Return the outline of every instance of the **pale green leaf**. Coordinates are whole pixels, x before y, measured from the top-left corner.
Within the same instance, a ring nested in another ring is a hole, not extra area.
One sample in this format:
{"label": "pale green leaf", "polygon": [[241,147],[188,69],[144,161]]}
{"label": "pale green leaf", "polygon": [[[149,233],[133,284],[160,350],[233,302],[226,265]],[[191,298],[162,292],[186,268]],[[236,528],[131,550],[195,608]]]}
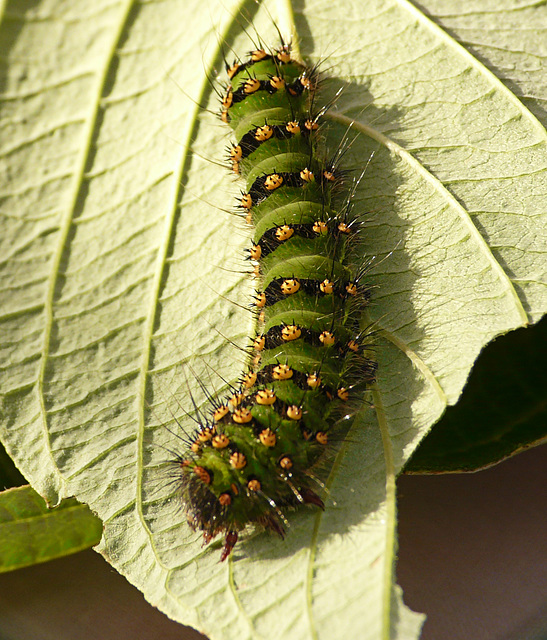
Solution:
{"label": "pale green leaf", "polygon": [[493,0],[475,0],[462,3],[455,0],[427,0],[422,6],[430,17],[453,37],[459,43],[466,48],[509,88],[539,120],[544,126],[547,121],[547,82],[545,74],[545,59],[547,55],[547,7],[542,0],[507,0],[500,2]]}
{"label": "pale green leaf", "polygon": [[[285,542],[260,533],[240,543],[231,562],[218,564],[219,548],[201,546],[200,535],[190,532],[167,477],[164,447],[179,448],[170,409],[190,429],[182,408],[190,409],[186,379],[198,401],[204,400],[193,374],[220,387],[219,377],[236,380],[243,358],[226,340],[245,346],[252,319],[245,309],[252,286],[242,274],[241,249],[248,241],[245,230],[226,213],[239,189],[211,159],[221,162],[227,142],[226,127],[198,105],[219,109],[208,78],[221,66],[218,43],[226,40],[238,53],[253,47],[241,32],[256,5],[167,1],[161,3],[46,1],[7,3],[0,29],[3,70],[0,158],[6,169],[1,187],[2,256],[3,442],[32,484],[52,502],[68,494],[90,504],[105,523],[102,552],[154,604],[176,619],[199,628],[213,638],[416,638],[421,619],[407,610],[392,586],[395,532],[395,476],[428,428],[458,396],[478,351],[493,337],[539,317],[545,308],[544,265],[545,133],[535,117],[489,70],[413,6],[403,1],[297,4],[296,29],[304,55],[315,61],[328,54],[325,100],[344,84],[345,90],[331,113],[333,139],[343,135],[350,121],[356,138],[346,159],[349,167],[366,171],[355,199],[356,208],[370,211],[364,236],[366,255],[377,256],[368,278],[375,287],[371,318],[377,322],[379,374],[372,407],[365,408],[336,459],[329,480],[330,496],[325,514],[297,513]],[[266,42],[277,42],[270,15],[259,9],[252,21]],[[280,3],[269,8],[283,29],[291,26],[290,7]]]}

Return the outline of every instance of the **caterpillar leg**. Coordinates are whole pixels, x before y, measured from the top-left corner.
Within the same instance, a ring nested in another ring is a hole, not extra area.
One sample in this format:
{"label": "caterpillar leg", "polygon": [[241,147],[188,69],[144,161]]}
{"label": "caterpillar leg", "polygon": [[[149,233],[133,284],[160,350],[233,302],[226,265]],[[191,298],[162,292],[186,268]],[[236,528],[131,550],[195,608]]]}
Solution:
{"label": "caterpillar leg", "polygon": [[305,504],[312,504],[318,507],[323,510],[326,508],[323,501],[313,490],[309,489],[300,489],[300,493]]}
{"label": "caterpillar leg", "polygon": [[223,562],[230,554],[232,550],[237,542],[238,538],[238,531],[228,531],[226,535],[224,547],[221,556],[220,561]]}

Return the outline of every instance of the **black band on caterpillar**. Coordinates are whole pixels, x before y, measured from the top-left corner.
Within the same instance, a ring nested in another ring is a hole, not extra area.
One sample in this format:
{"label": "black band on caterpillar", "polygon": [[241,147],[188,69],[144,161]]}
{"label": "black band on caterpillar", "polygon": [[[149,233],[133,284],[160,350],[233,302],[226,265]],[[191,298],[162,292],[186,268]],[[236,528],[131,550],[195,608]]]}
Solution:
{"label": "black band on caterpillar", "polygon": [[340,422],[359,409],[367,385],[373,381],[376,367],[368,349],[368,336],[360,331],[359,320],[370,294],[352,257],[360,220],[352,214],[348,196],[337,206],[335,191],[341,192],[344,176],[335,162],[324,161],[319,152],[319,116],[311,111],[318,83],[317,72],[291,59],[290,46],[285,44],[271,52],[260,49],[250,53],[248,60],[226,67],[231,82],[222,101],[221,119],[232,127],[237,139],[228,152],[233,171],[245,177],[247,187],[235,205],[254,226],[253,243],[247,254],[260,286],[251,305],[256,310],[256,334],[249,349],[249,363],[232,395],[212,405],[209,420],[201,420],[188,449],[179,459],[183,499],[192,528],[203,531],[206,543],[221,532],[226,537],[221,559],[226,559],[237,542],[238,532],[253,523],[285,536],[284,509],[307,503],[323,508],[323,502],[314,490],[313,469],[324,457],[330,438],[340,435]]}

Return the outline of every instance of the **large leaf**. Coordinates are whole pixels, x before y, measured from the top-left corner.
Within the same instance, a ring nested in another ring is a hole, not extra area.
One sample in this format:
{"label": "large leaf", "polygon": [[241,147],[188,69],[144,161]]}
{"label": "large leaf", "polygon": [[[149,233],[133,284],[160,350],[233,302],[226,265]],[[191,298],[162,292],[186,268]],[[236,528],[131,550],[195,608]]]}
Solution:
{"label": "large leaf", "polygon": [[[456,400],[480,348],[494,336],[539,317],[547,305],[540,278],[545,190],[545,133],[535,118],[495,76],[415,8],[405,2],[309,3],[295,19],[303,53],[313,61],[328,53],[332,79],[325,88],[325,100],[344,84],[333,120],[332,137],[339,140],[351,121],[356,137],[346,162],[359,170],[372,157],[355,199],[358,208],[371,211],[364,238],[366,254],[376,256],[369,280],[376,286],[371,316],[377,322],[379,374],[372,407],[363,411],[336,459],[328,481],[330,496],[325,514],[297,513],[286,542],[261,534],[248,537],[227,564],[218,564],[218,549],[202,548],[199,536],[188,529],[162,463],[167,448],[179,447],[170,409],[187,429],[188,390],[204,400],[193,373],[222,387],[212,370],[228,381],[237,378],[242,359],[225,338],[243,346],[252,321],[245,308],[251,285],[241,273],[240,250],[249,240],[223,210],[238,189],[210,159],[223,158],[226,128],[191,100],[218,109],[209,78],[219,66],[219,41],[244,52],[252,46],[242,32],[253,5],[213,5],[210,14],[197,2],[132,3],[99,1],[91,4],[45,0],[29,3],[7,2],[0,31],[3,58],[2,161],[9,167],[2,185],[3,298],[3,442],[25,475],[52,504],[68,494],[90,504],[105,523],[101,552],[150,599],[171,616],[218,638],[417,637],[421,619],[405,609],[392,585],[395,515],[395,476],[431,424]],[[252,19],[265,41],[277,41],[270,16],[260,9]],[[290,8],[282,4],[271,11],[284,29],[291,26]]]}

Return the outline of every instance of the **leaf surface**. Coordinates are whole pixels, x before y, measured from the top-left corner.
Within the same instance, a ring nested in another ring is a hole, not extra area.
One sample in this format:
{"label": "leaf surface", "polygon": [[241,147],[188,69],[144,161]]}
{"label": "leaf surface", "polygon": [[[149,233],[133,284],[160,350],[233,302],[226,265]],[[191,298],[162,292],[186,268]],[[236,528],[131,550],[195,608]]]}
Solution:
{"label": "leaf surface", "polygon": [[[215,163],[225,156],[226,128],[200,105],[219,110],[209,79],[221,65],[219,41],[242,53],[253,47],[242,32],[248,16],[266,43],[278,40],[269,14],[251,4],[212,5],[211,15],[198,3],[95,2],[91,4],[44,0],[38,3],[7,2],[0,27],[3,62],[0,158],[7,168],[2,185],[2,317],[2,440],[22,471],[51,504],[70,494],[89,504],[105,523],[101,552],[161,610],[215,638],[415,638],[422,619],[405,608],[392,582],[395,547],[395,477],[427,430],[458,397],[480,348],[495,336],[539,317],[545,308],[545,289],[540,280],[545,188],[545,133],[534,115],[478,60],[407,2],[309,3],[294,12],[302,52],[312,61],[330,53],[324,100],[345,87],[331,114],[331,137],[339,142],[351,121],[355,138],[347,157],[348,167],[364,172],[354,205],[367,212],[363,261],[375,256],[368,278],[375,289],[369,319],[377,327],[379,375],[371,407],[365,407],[333,462],[326,513],[297,512],[286,541],[251,532],[228,563],[218,564],[219,543],[205,547],[185,523],[165,462],[169,450],[181,448],[173,412],[184,429],[191,429],[189,391],[200,404],[205,398],[195,378],[220,386],[238,377],[242,358],[225,339],[245,347],[253,318],[244,310],[252,292],[238,257],[249,238],[226,212],[240,188]],[[270,8],[282,28],[292,25],[290,6],[281,3]]]}

